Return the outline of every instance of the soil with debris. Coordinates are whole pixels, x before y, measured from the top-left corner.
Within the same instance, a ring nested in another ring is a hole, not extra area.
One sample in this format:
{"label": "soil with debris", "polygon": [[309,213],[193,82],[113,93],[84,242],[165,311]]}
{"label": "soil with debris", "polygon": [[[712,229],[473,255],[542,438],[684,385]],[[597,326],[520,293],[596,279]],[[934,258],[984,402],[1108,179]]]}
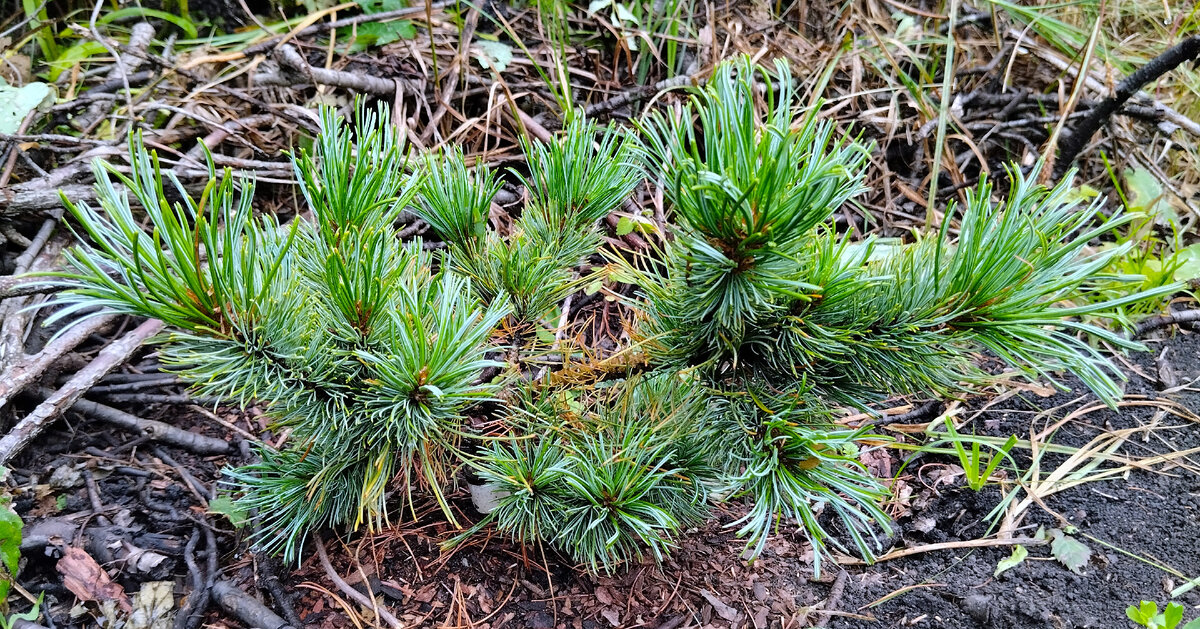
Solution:
{"label": "soil with debris", "polygon": [[[1125,626],[1124,607],[1141,599],[1163,601],[1185,581],[1154,563],[1194,579],[1200,572],[1200,466],[1195,455],[1066,490],[1030,507],[1015,537],[1032,538],[1037,528],[1065,530],[1092,552],[1077,573],[1053,559],[1048,545],[1029,544],[1029,558],[995,578],[996,565],[1012,553],[1012,546],[948,548],[862,566],[825,564],[820,579],[813,577],[812,550],[797,529],[784,527],[752,565],[739,558],[743,545],[728,526],[741,514],[719,511],[714,521],[684,537],[677,552],[658,567],[649,561],[608,577],[588,577],[548,549],[519,547],[486,533],[447,553],[438,548],[455,534],[429,507],[413,522],[341,545],[326,539],[335,570],[354,587],[395,611],[405,626],[501,628],[708,627],[890,627],[1069,628]],[[20,582],[32,593],[42,593],[57,623],[66,623],[80,591],[102,597],[116,585],[129,595],[157,582],[184,593],[212,552],[224,579],[272,606],[268,591],[278,574],[303,626],[334,628],[372,621],[372,611],[327,590],[325,572],[315,556],[292,572],[243,552],[245,534],[206,505],[223,464],[240,462],[234,425],[255,433],[266,429],[253,413],[174,412],[166,405],[146,414],[234,444],[228,456],[201,457],[85,423],[67,422],[20,457],[12,471],[20,485],[31,489],[17,496],[16,507],[27,523]],[[1200,425],[1163,409],[1172,401],[1181,415],[1200,408],[1200,392],[1187,386],[1200,377],[1200,336],[1182,332],[1170,341],[1154,342],[1154,353],[1131,357],[1127,401],[1146,405],[1081,413],[1052,434],[1051,443],[1078,448],[1117,430],[1153,426],[1153,430],[1132,431],[1115,454],[1135,459],[1200,447]],[[867,461],[876,474],[895,477],[903,501],[890,506],[898,516],[888,552],[988,538],[989,515],[1002,497],[995,484],[977,493],[966,487],[954,457],[885,449]],[[961,431],[1028,438],[1078,409],[1097,405],[1093,396],[1030,387],[1000,403],[982,398],[963,404],[958,417],[973,418]],[[214,608],[205,618],[209,626],[240,627]],[[1047,474],[1068,458],[1051,451],[1040,462]],[[455,503],[466,519],[477,518],[464,491]],[[1192,609],[1200,603],[1200,593],[1193,589],[1175,599]],[[96,564],[116,576],[114,585],[88,569]],[[1017,457],[1023,470],[1031,464],[1027,451]],[[904,441],[907,426],[888,426]]]}
{"label": "soil with debris", "polygon": [[[1171,592],[1187,582],[1155,565],[1170,567],[1194,580],[1200,574],[1200,460],[1194,453],[1188,458],[1106,480],[1080,485],[1048,497],[1043,508],[1033,505],[1019,535],[1032,536],[1037,528],[1078,528],[1075,538],[1091,550],[1090,560],[1076,574],[1052,559],[1048,546],[1030,546],[1027,560],[995,578],[996,564],[1012,554],[1012,547],[958,549],[934,552],[885,563],[852,573],[838,608],[859,614],[871,614],[875,621],[836,617],[828,626],[846,628],[885,626],[1073,629],[1128,626],[1124,609],[1143,600],[1168,601]],[[1189,419],[1161,412],[1158,405],[1096,410],[1064,425],[1053,436],[1054,443],[1078,448],[1107,433],[1154,425],[1156,430],[1133,432],[1115,455],[1141,459],[1160,453],[1184,452],[1200,447],[1200,425]],[[899,520],[903,533],[899,547],[977,539],[987,532],[989,514],[1002,498],[994,486],[977,495],[960,482],[929,492],[928,505]],[[1151,344],[1155,355],[1167,349],[1163,362],[1146,353],[1131,357],[1126,400],[1172,401],[1193,412],[1200,411],[1200,389],[1185,386],[1200,378],[1200,337],[1193,334]],[[1034,422],[1038,429],[1095,400],[1069,392],[1042,399],[1032,396],[983,413],[973,426],[982,434],[1029,437],[1031,419],[1046,409],[1059,409]],[[930,486],[945,458],[925,460],[912,471],[918,484]],[[1193,589],[1173,600],[1186,606],[1185,619],[1198,616],[1200,591]],[[1159,392],[1163,370],[1169,370],[1184,388],[1175,392]],[[1063,454],[1047,454],[1041,463],[1042,472],[1049,473],[1068,457]],[[1022,469],[1029,468],[1029,456],[1018,457]]]}

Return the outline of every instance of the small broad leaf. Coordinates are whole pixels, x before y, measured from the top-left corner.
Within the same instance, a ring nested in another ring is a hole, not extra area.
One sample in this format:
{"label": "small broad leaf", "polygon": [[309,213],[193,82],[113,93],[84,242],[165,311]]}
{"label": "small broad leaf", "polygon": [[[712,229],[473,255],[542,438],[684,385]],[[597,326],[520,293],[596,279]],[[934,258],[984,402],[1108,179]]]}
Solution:
{"label": "small broad leaf", "polygon": [[0,576],[0,599],[6,599],[19,567],[20,549],[22,538],[23,522],[17,513],[7,504],[0,504],[0,561],[3,565],[3,572]]}
{"label": "small broad leaf", "polygon": [[1191,621],[1184,625],[1182,629],[1200,629],[1200,617]]}
{"label": "small broad leaf", "polygon": [[52,103],[54,99],[54,92],[46,83],[34,82],[21,87],[15,87],[8,85],[0,78],[0,133],[9,135],[17,133],[21,124],[30,112]]}
{"label": "small broad leaf", "polygon": [[1164,625],[1165,629],[1175,629],[1182,620],[1184,607],[1178,603],[1170,602],[1166,607],[1163,613]]}
{"label": "small broad leaf", "polygon": [[1176,281],[1185,281],[1197,278],[1200,278],[1200,243],[1196,243],[1183,248],[1177,251],[1175,260],[1178,264],[1175,270],[1173,279]]}
{"label": "small broad leaf", "polygon": [[216,498],[209,501],[209,511],[216,514],[223,515],[228,518],[235,528],[239,528],[245,524],[248,518],[246,510],[242,508],[228,495],[221,495]]}
{"label": "small broad leaf", "polygon": [[640,21],[624,4],[618,3],[613,4],[614,16],[625,26],[630,26],[635,27],[640,25]]}
{"label": "small broad leaf", "polygon": [[358,0],[358,4],[364,13],[369,15],[402,9],[408,7],[407,3],[402,0]]}
{"label": "small broad leaf", "polygon": [[589,4],[587,9],[588,13],[596,13],[612,5],[612,0],[592,0]]}
{"label": "small broad leaf", "polygon": [[381,46],[398,41],[415,38],[416,32],[412,22],[405,20],[386,22],[371,22],[363,24],[358,27],[353,49],[357,51],[374,46]]}
{"label": "small broad leaf", "polygon": [[484,69],[494,69],[499,72],[504,71],[513,59],[513,52],[511,47],[501,42],[485,40],[474,41],[474,55],[476,59]]}
{"label": "small broad leaf", "polygon": [[632,215],[620,217],[616,230],[617,236],[623,236],[636,231],[642,234],[649,234],[657,231],[657,227],[653,221],[643,216]]}
{"label": "small broad leaf", "polygon": [[1024,562],[1029,553],[1024,546],[1018,545],[1013,548],[1012,554],[1008,557],[998,562],[993,577],[997,577],[1004,572],[1011,569]]}
{"label": "small broad leaf", "polygon": [[1053,556],[1061,563],[1073,572],[1078,574],[1089,562],[1091,555],[1091,550],[1085,545],[1072,537],[1068,536],[1058,529],[1051,529],[1050,533],[1053,537],[1051,548]]}
{"label": "small broad leaf", "polygon": [[1154,602],[1142,601],[1140,606],[1134,605],[1130,605],[1126,610],[1127,617],[1132,621],[1140,625],[1145,626],[1149,623],[1151,618],[1157,613],[1157,606]]}

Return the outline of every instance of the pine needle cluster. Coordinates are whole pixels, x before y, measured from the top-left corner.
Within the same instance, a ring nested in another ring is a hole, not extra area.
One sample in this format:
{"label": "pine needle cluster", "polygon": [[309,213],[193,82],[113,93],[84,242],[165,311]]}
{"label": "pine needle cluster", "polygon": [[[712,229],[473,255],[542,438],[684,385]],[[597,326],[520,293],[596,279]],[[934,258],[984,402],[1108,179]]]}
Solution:
{"label": "pine needle cluster", "polygon": [[[1118,399],[1120,373],[1080,335],[1135,349],[1119,335],[1087,323],[1127,303],[1168,293],[1172,288],[1073,307],[1059,302],[1086,293],[1122,247],[1092,249],[1088,244],[1128,219],[1080,206],[1066,181],[1049,190],[1010,172],[1012,187],[1001,204],[986,181],[948,212],[941,232],[895,247],[834,232],[832,214],[861,191],[870,149],[810,113],[801,114],[787,65],[768,70],[745,60],[723,64],[677,115],[652,114],[635,134],[573,118],[553,142],[524,144],[527,169],[511,175],[528,194],[519,216],[502,232],[491,221],[502,174],[469,162],[458,148],[412,158],[384,111],[360,108],[353,125],[326,109],[313,151],[292,156],[310,216],[282,225],[252,212],[253,183],[211,170],[211,184],[195,199],[133,138],[131,175],[98,165],[98,207],[69,204],[84,243],[70,252],[58,317],[96,306],[163,319],[172,329],[162,354],[201,394],[264,407],[292,436],[283,450],[259,449],[259,462],[225,472],[230,489],[263,520],[258,546],[298,560],[309,532],[321,528],[378,528],[418,494],[434,498],[457,526],[447,495],[466,468],[492,486],[499,503],[471,532],[490,524],[522,543],[549,543],[591,570],[608,571],[637,556],[662,558],[715,501],[746,500],[750,508],[734,525],[755,557],[778,526],[791,521],[805,528],[820,558],[832,547],[871,556],[889,525],[878,503],[887,493],[858,460],[866,434],[836,425],[837,411],[897,394],[955,394],[988,380],[973,360],[985,350],[1034,377],[1072,371],[1107,402]],[[663,189],[673,221],[651,252],[608,251],[610,279],[636,285],[633,328],[650,373],[568,386],[532,381],[519,352],[540,331],[552,331],[554,310],[601,267],[602,223],[645,180]],[[401,238],[398,222],[407,211],[424,221],[447,247],[439,252]],[[141,207],[153,230],[145,232],[133,207]]]}

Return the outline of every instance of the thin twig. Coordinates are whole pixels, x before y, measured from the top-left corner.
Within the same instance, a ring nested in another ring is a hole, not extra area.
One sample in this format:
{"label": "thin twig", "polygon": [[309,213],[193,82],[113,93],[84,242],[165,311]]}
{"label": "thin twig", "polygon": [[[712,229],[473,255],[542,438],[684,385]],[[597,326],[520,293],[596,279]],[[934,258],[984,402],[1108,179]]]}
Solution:
{"label": "thin twig", "polygon": [[317,533],[314,537],[314,543],[321,564],[330,579],[339,590],[361,605],[374,611],[377,617],[381,619],[394,629],[400,629],[404,626],[397,618],[386,609],[379,606],[377,602],[367,597],[344,581],[334,569],[330,562],[321,536]]}
{"label": "thin twig", "polygon": [[1168,314],[1148,318],[1137,323],[1130,336],[1135,339],[1140,337],[1151,331],[1170,326],[1191,323],[1200,322],[1200,309],[1190,309],[1186,310],[1174,311]]}

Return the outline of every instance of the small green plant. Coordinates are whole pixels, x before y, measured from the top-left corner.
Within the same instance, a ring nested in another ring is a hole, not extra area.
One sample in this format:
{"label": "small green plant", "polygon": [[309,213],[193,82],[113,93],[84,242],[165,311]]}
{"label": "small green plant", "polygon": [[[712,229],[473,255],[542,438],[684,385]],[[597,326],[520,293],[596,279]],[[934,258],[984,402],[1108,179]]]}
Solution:
{"label": "small green plant", "polygon": [[[995,203],[989,182],[947,211],[942,232],[887,249],[834,232],[831,217],[862,188],[869,149],[811,114],[797,120],[797,94],[786,63],[768,71],[746,59],[721,65],[678,116],[653,114],[636,133],[597,126],[575,111],[552,142],[523,144],[527,170],[512,173],[530,199],[505,233],[487,225],[499,175],[451,150],[413,160],[385,113],[361,108],[353,123],[325,108],[313,150],[292,156],[310,217],[284,226],[252,212],[253,184],[210,169],[211,183],[195,198],[133,137],[130,173],[97,166],[99,208],[68,203],[83,243],[68,254],[56,319],[99,307],[161,319],[172,328],[161,355],[202,394],[245,404],[256,400],[291,437],[284,449],[260,448],[260,462],[224,472],[233,503],[219,505],[225,514],[257,510],[262,526],[255,544],[299,561],[306,537],[317,528],[379,529],[423,497],[438,503],[450,524],[460,525],[447,497],[468,467],[493,490],[497,504],[482,522],[523,543],[548,543],[591,571],[612,571],[636,556],[665,557],[683,531],[705,517],[713,500],[745,500],[750,508],[733,525],[756,557],[772,532],[789,521],[803,526],[814,546],[816,571],[831,548],[871,557],[891,528],[879,503],[887,492],[858,459],[868,434],[835,424],[838,407],[860,407],[894,393],[953,394],[991,381],[972,359],[986,350],[1033,377],[1071,371],[1108,403],[1118,399],[1120,371],[1080,337],[1083,332],[1128,350],[1142,346],[1082,319],[1177,290],[1175,285],[1062,308],[1066,296],[1094,290],[1097,273],[1130,247],[1091,252],[1087,243],[1129,222],[1069,197],[1070,181],[1048,190],[1014,172],[1006,202]],[[562,301],[596,278],[631,284],[637,290],[623,303],[631,344],[619,350],[641,374],[578,362],[570,351],[539,346],[554,333]],[[661,187],[672,215],[650,251],[602,250],[601,223],[646,179]],[[407,209],[428,223],[447,247],[432,252],[418,240],[403,241],[396,221]],[[984,467],[978,447],[965,456],[983,483],[1007,448]]]}
{"label": "small green plant", "polygon": [[[0,614],[0,629],[14,629],[19,626],[28,626],[28,623],[36,623],[41,615],[41,607],[43,603],[44,593],[39,593],[37,599],[29,610],[23,613],[5,614]],[[25,624],[17,622],[23,620]]]}
{"label": "small green plant", "polygon": [[[985,443],[978,439],[962,436],[954,425],[952,418],[946,416],[944,423],[948,436],[946,440],[952,443],[965,476],[968,487],[977,492],[982,490],[989,480],[992,474],[1018,441],[1017,436],[1011,436],[1000,446],[986,444],[995,451],[990,457],[985,467],[982,447]],[[964,443],[969,443],[969,452]]]}
{"label": "small green plant", "polygon": [[[1157,603],[1150,601],[1141,601],[1140,605],[1131,605],[1126,610],[1126,614],[1129,619],[1138,625],[1150,629],[1176,629],[1183,620],[1184,607],[1177,602],[1170,602],[1162,613],[1159,613]],[[1183,625],[1181,629],[1200,629],[1200,617]]]}
{"label": "small green plant", "polygon": [[[11,506],[11,496],[6,494],[0,497],[0,620],[8,610],[7,599],[18,574],[23,527],[23,521]],[[8,470],[0,466],[0,477],[7,477]]]}

